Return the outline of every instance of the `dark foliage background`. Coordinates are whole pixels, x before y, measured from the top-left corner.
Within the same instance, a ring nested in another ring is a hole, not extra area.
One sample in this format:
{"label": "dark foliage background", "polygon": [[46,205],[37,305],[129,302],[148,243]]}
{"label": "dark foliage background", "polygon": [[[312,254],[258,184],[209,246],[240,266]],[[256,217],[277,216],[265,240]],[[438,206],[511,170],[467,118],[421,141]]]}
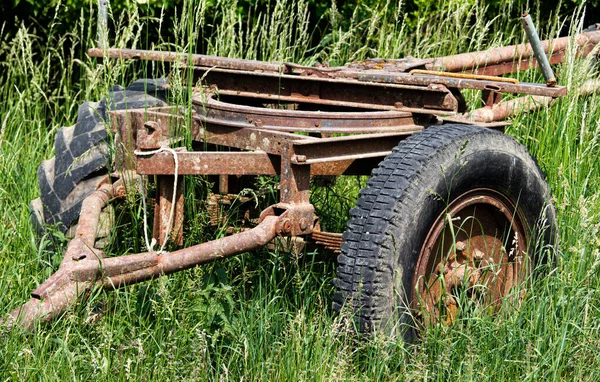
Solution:
{"label": "dark foliage background", "polygon": [[[59,35],[72,31],[80,18],[88,19],[95,16],[97,2],[93,0],[52,0],[48,1],[28,0],[3,0],[0,16],[1,39],[10,38],[22,24],[31,28],[39,35],[43,35],[46,29],[57,17],[60,21],[57,31]],[[540,21],[551,20],[553,14],[571,14],[584,0],[553,0],[534,2],[526,0],[512,0],[515,18],[525,11],[535,14]],[[181,9],[183,0],[138,0],[138,6],[150,17],[158,17],[162,12],[164,16],[163,29],[168,34],[162,36],[163,40],[169,41],[168,32],[172,31],[172,21],[176,16],[177,8]],[[419,17],[434,15],[443,1],[439,0],[401,0],[402,12],[406,14],[404,19],[408,26],[414,28],[411,23]],[[314,28],[313,44],[317,44],[322,36],[324,24],[332,5],[332,1],[316,0],[307,0],[310,12],[310,21]],[[346,23],[357,9],[367,17],[369,8],[381,6],[383,0],[340,0],[335,3]],[[239,0],[236,5],[238,14],[243,20],[259,13],[271,10],[276,2],[272,0]],[[587,12],[585,17],[586,25],[600,21],[600,0],[586,1]],[[491,19],[497,14],[506,0],[489,0],[481,2],[487,6],[487,17]],[[126,8],[131,6],[134,0],[111,0],[111,6],[114,14],[119,14]],[[146,39],[148,46],[157,41],[156,28],[149,27]],[[208,18],[207,24],[218,24],[218,20]],[[212,6],[220,0],[212,0]],[[564,26],[565,33],[569,26]],[[212,12],[206,12],[210,16]]]}

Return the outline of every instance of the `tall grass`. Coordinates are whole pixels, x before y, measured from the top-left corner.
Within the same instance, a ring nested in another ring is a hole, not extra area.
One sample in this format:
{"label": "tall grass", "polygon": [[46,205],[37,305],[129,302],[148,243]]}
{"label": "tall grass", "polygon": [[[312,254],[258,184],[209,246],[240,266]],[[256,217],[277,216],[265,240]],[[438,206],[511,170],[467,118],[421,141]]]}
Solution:
{"label": "tall grass", "polygon": [[[600,165],[600,96],[576,97],[579,86],[595,73],[595,61],[574,62],[571,58],[557,69],[561,83],[569,86],[571,92],[552,108],[516,117],[508,132],[524,143],[537,158],[553,190],[560,226],[559,260],[557,269],[533,283],[516,309],[508,300],[500,314],[460,314],[453,325],[430,328],[416,343],[406,344],[399,338],[353,336],[348,322],[330,312],[334,259],[317,253],[299,257],[266,249],[114,292],[97,291],[58,320],[28,332],[0,327],[0,375],[3,380],[375,380],[527,380],[554,379],[599,380],[600,281]],[[95,28],[91,21],[82,19],[79,28],[68,36],[55,36],[50,25],[45,41],[24,25],[15,36],[1,35],[0,48],[7,61],[0,63],[0,284],[0,315],[26,301],[29,292],[54,271],[62,255],[59,249],[48,250],[48,236],[39,243],[29,223],[28,202],[38,196],[36,173],[39,162],[53,155],[53,135],[58,128],[75,122],[77,106],[86,99],[100,99],[113,84],[126,85],[133,77],[166,75],[166,65],[110,61],[98,62],[75,52],[92,44]],[[441,10],[434,19],[405,15],[402,7],[390,2],[357,10],[349,23],[342,23],[335,4],[331,6],[323,39],[312,47],[305,1],[276,1],[272,14],[257,13],[247,22],[238,16],[235,0],[184,2],[172,35],[164,38],[156,48],[267,60],[294,61],[307,64],[329,61],[332,65],[371,57],[434,56],[499,46],[524,40],[517,21],[509,18],[511,2],[505,12],[490,20],[485,18],[485,4],[452,0],[439,5]],[[315,192],[314,203],[325,212],[328,226],[340,229],[362,179],[340,179],[334,187]],[[162,28],[162,19],[147,19],[134,3],[125,15],[115,15],[118,32],[111,36],[112,46],[143,47],[146,27]],[[543,36],[554,37],[558,32],[556,25],[571,25],[573,33],[581,28],[579,14],[557,16],[556,22],[542,23]],[[173,94],[172,102],[189,106],[188,77],[173,75],[180,91]],[[120,233],[123,240],[135,237],[141,232],[125,221]],[[521,80],[540,80],[539,72],[532,70],[518,74]],[[200,222],[188,236],[200,241],[204,236]],[[217,25],[205,25],[208,12],[219,15]],[[139,207],[132,201],[132,222],[139,221]],[[195,203],[188,208],[197,219],[203,211]],[[201,180],[194,180],[197,189],[205,187]],[[137,247],[125,244],[120,249]]]}

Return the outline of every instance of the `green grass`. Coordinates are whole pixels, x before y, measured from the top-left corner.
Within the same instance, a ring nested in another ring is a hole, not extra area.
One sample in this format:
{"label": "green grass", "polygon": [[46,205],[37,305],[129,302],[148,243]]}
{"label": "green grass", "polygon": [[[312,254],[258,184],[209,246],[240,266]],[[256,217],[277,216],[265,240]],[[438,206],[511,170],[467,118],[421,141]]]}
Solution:
{"label": "green grass", "polygon": [[[406,344],[399,338],[353,336],[350,324],[331,311],[332,280],[335,266],[333,259],[322,254],[309,254],[299,257],[266,249],[114,292],[97,291],[57,321],[41,325],[31,332],[0,327],[0,380],[280,380],[598,380],[600,376],[600,164],[600,96],[576,97],[579,85],[594,75],[594,61],[569,61],[556,69],[561,83],[571,90],[550,109],[516,117],[508,131],[530,149],[547,175],[554,194],[560,229],[557,269],[532,284],[517,308],[507,301],[500,314],[462,314],[451,327],[433,327],[414,344]],[[0,65],[0,300],[0,315],[27,301],[29,292],[56,270],[62,256],[60,250],[50,251],[51,236],[38,241],[29,222],[28,202],[38,196],[36,173],[39,162],[52,156],[55,130],[75,122],[77,106],[86,99],[99,100],[114,83],[125,85],[133,78],[165,75],[165,65],[107,61],[100,63],[78,54],[77,46],[89,47],[96,31],[90,20],[81,20],[80,28],[68,36],[56,36],[50,27],[47,40],[24,27],[14,36],[1,35],[0,50],[6,58]],[[382,3],[374,9],[363,9],[344,28],[333,5],[322,42],[311,48],[305,3],[279,1],[272,14],[259,16],[257,23],[244,24],[235,13],[235,1],[219,1],[209,9],[206,2],[186,3],[172,36],[159,44],[158,48],[192,51],[256,59],[293,61],[306,64],[327,60],[333,65],[369,57],[433,56],[486,48],[522,41],[523,37],[518,21],[502,14],[493,20],[484,19],[485,9],[475,2],[448,1],[436,20],[411,20],[416,27],[407,27],[402,10],[395,12],[393,4]],[[326,211],[327,224],[340,230],[362,179],[349,178],[315,194],[315,203]],[[111,44],[119,47],[143,46],[145,27],[160,28],[160,20],[142,18],[135,6],[117,21],[119,39]],[[130,217],[120,230],[123,241],[113,249],[140,250],[139,208],[133,199],[124,209]],[[209,27],[204,24],[206,12],[220,12],[222,23]],[[520,80],[542,82],[538,71],[519,72]],[[200,221],[188,237],[200,240],[208,236]],[[555,36],[557,23],[542,23],[543,36]],[[185,179],[192,190],[203,190],[204,182]],[[183,89],[172,101],[185,105],[189,100]],[[576,30],[579,15],[558,21],[568,20]],[[357,19],[364,12],[372,17]]]}

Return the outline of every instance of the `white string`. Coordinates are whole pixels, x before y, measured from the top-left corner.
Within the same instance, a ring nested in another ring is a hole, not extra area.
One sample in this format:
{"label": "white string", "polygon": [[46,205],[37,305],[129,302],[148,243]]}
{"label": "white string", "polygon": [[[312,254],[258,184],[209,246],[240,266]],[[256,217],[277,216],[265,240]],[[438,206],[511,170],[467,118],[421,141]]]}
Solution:
{"label": "white string", "polygon": [[143,186],[143,182],[141,177],[139,177],[139,184],[140,192],[142,196],[143,218],[144,232],[144,236],[146,247],[149,252],[152,252],[152,250],[156,242],[156,238],[152,238],[152,243],[149,242],[148,234],[147,219],[147,215],[146,200],[145,191]]}
{"label": "white string", "polygon": [[[140,156],[148,156],[160,153],[164,151],[168,151],[173,155],[175,167],[174,172],[174,180],[171,210],[168,221],[165,239],[158,252],[163,253],[170,236],[172,223],[174,216],[176,204],[179,166],[177,153],[170,147],[165,146],[156,150],[148,151],[141,151],[135,150],[133,154]],[[143,185],[140,176],[140,189],[142,196],[143,215],[144,223],[144,236],[146,247],[149,252],[153,252],[154,245],[156,244],[156,240],[154,237],[150,243],[148,236],[147,210],[146,201],[146,196],[144,192]]]}

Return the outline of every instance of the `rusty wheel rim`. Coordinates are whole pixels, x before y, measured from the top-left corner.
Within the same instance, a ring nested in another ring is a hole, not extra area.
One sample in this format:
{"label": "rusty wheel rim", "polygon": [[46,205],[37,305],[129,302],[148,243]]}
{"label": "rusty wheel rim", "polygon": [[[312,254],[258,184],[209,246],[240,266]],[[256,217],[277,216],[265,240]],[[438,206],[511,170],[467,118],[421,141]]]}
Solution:
{"label": "rusty wheel rim", "polygon": [[460,299],[466,298],[495,311],[499,308],[503,297],[509,294],[512,287],[520,283],[529,272],[526,253],[527,247],[527,225],[516,206],[505,196],[494,190],[481,188],[472,190],[456,198],[438,217],[429,231],[421,250],[413,281],[413,292],[417,294],[413,300],[413,308],[417,311],[423,325],[434,324],[441,321],[446,324],[452,323],[456,317]]}

